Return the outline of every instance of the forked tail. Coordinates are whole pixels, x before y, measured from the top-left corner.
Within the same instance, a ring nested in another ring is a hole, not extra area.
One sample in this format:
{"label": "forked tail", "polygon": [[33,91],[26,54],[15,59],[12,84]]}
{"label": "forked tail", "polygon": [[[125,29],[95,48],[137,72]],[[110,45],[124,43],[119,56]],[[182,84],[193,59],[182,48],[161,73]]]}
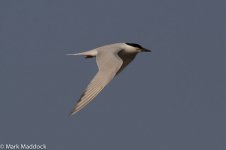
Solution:
{"label": "forked tail", "polygon": [[92,50],[88,51],[79,53],[71,54],[65,54],[68,55],[73,55],[77,56],[78,55],[82,55],[86,57],[87,58],[95,57],[97,55],[97,51],[95,50]]}

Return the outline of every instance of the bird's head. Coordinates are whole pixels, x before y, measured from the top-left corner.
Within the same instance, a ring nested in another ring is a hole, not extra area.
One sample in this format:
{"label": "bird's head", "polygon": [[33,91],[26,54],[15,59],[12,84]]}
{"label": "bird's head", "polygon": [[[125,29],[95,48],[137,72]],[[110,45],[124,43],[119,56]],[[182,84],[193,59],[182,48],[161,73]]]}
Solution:
{"label": "bird's head", "polygon": [[138,44],[134,43],[125,43],[128,47],[129,45],[129,49],[131,49],[133,51],[138,52],[136,53],[143,52],[151,52],[151,50],[145,48]]}

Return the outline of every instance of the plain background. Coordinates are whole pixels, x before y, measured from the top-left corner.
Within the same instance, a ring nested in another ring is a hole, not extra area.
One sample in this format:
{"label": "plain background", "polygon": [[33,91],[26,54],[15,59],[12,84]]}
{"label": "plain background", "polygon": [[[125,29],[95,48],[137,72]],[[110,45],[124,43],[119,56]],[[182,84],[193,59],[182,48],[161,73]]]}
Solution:
{"label": "plain background", "polygon": [[[170,150],[226,150],[226,145],[226,13],[226,0],[141,0],[137,1],[125,0],[99,0],[87,1],[83,0],[69,1],[22,1],[0,1],[0,144],[46,144],[49,150],[76,149],[112,150],[121,149],[135,150],[139,149]],[[97,70],[95,59],[85,59],[81,57],[64,56],[68,53],[76,53],[104,45],[119,42],[133,42],[138,43],[147,48],[152,49],[152,53],[140,53],[133,62],[118,76],[114,79],[92,103],[73,117],[68,117],[69,112]]]}

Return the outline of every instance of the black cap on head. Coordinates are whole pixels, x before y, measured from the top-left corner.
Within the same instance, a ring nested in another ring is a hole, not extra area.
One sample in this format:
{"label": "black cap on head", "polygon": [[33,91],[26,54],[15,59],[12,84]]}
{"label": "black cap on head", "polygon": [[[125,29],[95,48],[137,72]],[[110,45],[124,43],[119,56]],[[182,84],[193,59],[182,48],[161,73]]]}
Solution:
{"label": "black cap on head", "polygon": [[124,43],[130,46],[142,49],[143,47],[141,45],[134,43]]}

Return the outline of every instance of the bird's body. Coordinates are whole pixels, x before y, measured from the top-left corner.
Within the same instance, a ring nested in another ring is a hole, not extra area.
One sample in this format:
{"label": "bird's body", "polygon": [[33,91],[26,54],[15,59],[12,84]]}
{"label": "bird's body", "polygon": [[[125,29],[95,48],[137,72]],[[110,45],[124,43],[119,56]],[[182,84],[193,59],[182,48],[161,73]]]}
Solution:
{"label": "bird's body", "polygon": [[143,51],[147,52],[151,51],[144,48],[137,44],[131,43],[115,43],[117,44],[113,44],[107,45],[84,52],[75,54],[67,54],[70,55],[82,55],[88,58],[96,57],[96,60],[98,68],[99,69],[97,73],[91,81],[77,102],[70,114],[71,115],[75,114],[76,113],[84,107],[99,94],[99,93],[111,80],[129,64],[135,57],[138,53]]}

